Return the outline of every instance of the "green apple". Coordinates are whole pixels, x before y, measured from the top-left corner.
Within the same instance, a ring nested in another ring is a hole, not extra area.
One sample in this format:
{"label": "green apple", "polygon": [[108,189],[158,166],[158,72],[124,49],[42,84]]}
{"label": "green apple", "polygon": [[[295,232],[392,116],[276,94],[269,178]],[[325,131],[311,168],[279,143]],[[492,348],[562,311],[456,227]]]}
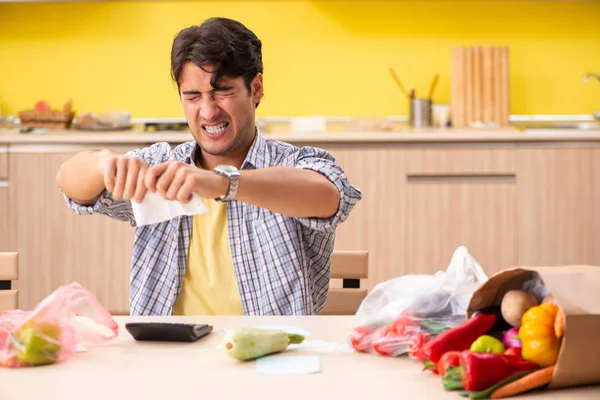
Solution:
{"label": "green apple", "polygon": [[16,357],[22,362],[27,365],[33,366],[51,364],[57,361],[60,346],[59,342],[60,338],[60,328],[58,325],[44,322],[29,321],[21,327],[15,336],[18,343],[15,343],[15,349]]}

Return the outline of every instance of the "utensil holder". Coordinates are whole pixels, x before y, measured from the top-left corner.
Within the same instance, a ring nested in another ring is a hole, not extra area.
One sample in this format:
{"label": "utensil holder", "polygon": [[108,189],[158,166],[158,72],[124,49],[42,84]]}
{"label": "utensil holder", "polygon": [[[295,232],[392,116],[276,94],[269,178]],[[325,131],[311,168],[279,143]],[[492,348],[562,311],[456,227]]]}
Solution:
{"label": "utensil holder", "polygon": [[410,104],[410,115],[409,120],[410,126],[415,128],[432,127],[432,103],[430,99],[418,99],[411,99]]}

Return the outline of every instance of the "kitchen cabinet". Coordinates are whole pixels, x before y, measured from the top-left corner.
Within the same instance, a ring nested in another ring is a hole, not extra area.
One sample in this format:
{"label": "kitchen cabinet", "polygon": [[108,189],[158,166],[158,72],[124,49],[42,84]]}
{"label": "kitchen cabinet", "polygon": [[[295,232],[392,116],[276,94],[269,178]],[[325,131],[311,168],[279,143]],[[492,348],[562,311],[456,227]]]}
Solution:
{"label": "kitchen cabinet", "polygon": [[77,281],[93,292],[107,309],[116,314],[128,313],[129,276],[134,230],[129,224],[96,215],[90,216],[78,216],[68,209],[55,183],[55,177],[59,167],[72,153],[17,153],[10,153],[9,207],[10,213],[11,247],[19,252],[20,277],[19,282],[19,305],[27,309],[34,307],[41,299],[63,284]]}
{"label": "kitchen cabinet", "polygon": [[598,150],[584,147],[567,148],[539,147],[525,147],[517,150],[516,155],[518,182],[517,204],[518,212],[518,260],[521,265],[554,265],[600,263],[600,259],[595,256],[595,236],[600,237],[594,229],[594,218],[597,214],[593,201],[594,185],[593,176],[598,176],[592,158],[593,153],[597,155]]}
{"label": "kitchen cabinet", "polygon": [[[554,138],[552,143],[519,143],[508,139],[486,142],[482,139],[469,141],[431,140],[413,141],[402,139],[378,142],[354,141],[333,136],[333,140],[320,142],[316,145],[330,151],[342,166],[352,183],[363,192],[363,200],[357,204],[348,220],[338,228],[334,247],[339,250],[367,250],[369,254],[369,277],[360,283],[369,290],[384,281],[408,274],[429,274],[446,269],[456,248],[464,244],[489,276],[501,269],[518,265],[600,264],[600,246],[594,246],[600,233],[600,188],[600,140],[575,143],[570,136],[566,145]],[[20,278],[18,282],[20,306],[30,309],[61,284],[78,281],[95,293],[103,305],[114,314],[128,313],[129,277],[134,231],[128,224],[101,216],[78,216],[68,209],[54,181],[59,166],[81,148],[111,147],[120,152],[147,145],[121,136],[120,141],[112,143],[68,144],[64,141],[53,144],[8,144],[9,152],[0,153],[0,169],[5,159],[4,173],[7,178],[0,179],[0,246],[20,253]],[[316,144],[289,136],[288,142],[298,146]],[[332,281],[332,287],[340,287],[342,282]]]}
{"label": "kitchen cabinet", "polygon": [[407,152],[407,218],[406,223],[407,235],[407,269],[431,274],[447,267],[453,253],[458,246],[464,245],[477,260],[488,275],[516,264],[516,176],[512,149],[493,149],[463,148],[459,149],[427,149],[411,150]]}
{"label": "kitchen cabinet", "polygon": [[4,252],[11,251],[9,244],[8,207],[8,183],[6,182],[0,181],[0,252]]}

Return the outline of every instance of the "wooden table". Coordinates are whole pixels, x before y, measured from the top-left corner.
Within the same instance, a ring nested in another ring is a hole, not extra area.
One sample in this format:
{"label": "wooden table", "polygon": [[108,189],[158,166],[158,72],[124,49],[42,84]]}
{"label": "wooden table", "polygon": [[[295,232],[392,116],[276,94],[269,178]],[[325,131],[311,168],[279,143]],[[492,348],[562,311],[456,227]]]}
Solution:
{"label": "wooden table", "polygon": [[[75,355],[61,364],[43,367],[11,370],[0,369],[0,400],[58,399],[62,400],[83,399],[125,399],[129,400],[168,399],[178,400],[189,399],[274,399],[278,400],[347,399],[463,399],[457,393],[445,392],[438,377],[430,373],[422,373],[419,365],[407,357],[393,358],[345,352],[327,353],[287,352],[299,355],[319,355],[321,367],[321,373],[301,375],[263,375],[256,372],[254,361],[243,363],[230,358],[217,348],[222,336],[221,329],[237,326],[292,325],[308,330],[312,333],[306,340],[320,340],[345,343],[346,331],[351,319],[347,317],[116,317],[121,327],[119,337],[108,344]],[[214,326],[214,332],[195,343],[136,343],[124,328],[126,321],[151,321],[208,323]],[[600,385],[592,387],[543,392],[535,395],[521,396],[517,399],[600,399]]]}

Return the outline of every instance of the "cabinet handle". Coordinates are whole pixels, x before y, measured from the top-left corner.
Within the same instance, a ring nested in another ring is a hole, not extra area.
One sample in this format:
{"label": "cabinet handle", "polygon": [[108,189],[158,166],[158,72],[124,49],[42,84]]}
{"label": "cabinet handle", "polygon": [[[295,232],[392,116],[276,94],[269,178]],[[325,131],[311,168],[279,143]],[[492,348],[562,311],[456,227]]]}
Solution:
{"label": "cabinet handle", "polygon": [[413,174],[415,175],[409,174],[407,177],[407,183],[433,183],[437,182],[446,183],[516,183],[516,174]]}

